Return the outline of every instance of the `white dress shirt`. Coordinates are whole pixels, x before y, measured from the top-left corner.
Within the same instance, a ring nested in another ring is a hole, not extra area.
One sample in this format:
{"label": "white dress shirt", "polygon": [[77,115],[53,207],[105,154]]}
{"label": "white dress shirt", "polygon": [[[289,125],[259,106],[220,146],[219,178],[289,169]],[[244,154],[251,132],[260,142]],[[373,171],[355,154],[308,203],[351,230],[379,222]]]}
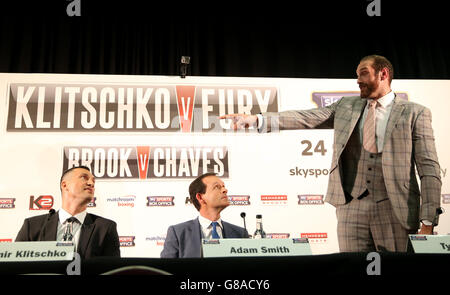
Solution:
{"label": "white dress shirt", "polygon": [[59,211],[59,219],[57,231],[57,241],[63,241],[64,232],[66,231],[67,224],[66,220],[71,217],[75,217],[78,221],[73,223],[73,238],[72,240],[75,246],[75,251],[77,251],[80,236],[81,228],[87,214],[86,210],[73,216],[68,213],[68,212],[61,208]]}
{"label": "white dress shirt", "polygon": [[[212,224],[211,226],[212,221],[200,215],[199,216],[199,221],[201,228],[202,238],[207,239],[212,239]],[[220,218],[219,219],[215,221],[219,223],[217,224],[220,226],[216,226],[216,230],[220,238],[223,238],[222,227],[222,222]]]}
{"label": "white dress shirt", "polygon": [[[393,103],[394,97],[395,99],[395,95],[392,91],[377,100],[377,105],[375,113],[376,121],[376,138],[377,150],[379,154],[383,151],[384,139],[387,123],[392,109]],[[368,113],[369,103],[373,99],[368,99],[368,102],[365,108],[360,121],[359,127],[360,137],[360,141],[363,142],[363,135],[364,123]]]}

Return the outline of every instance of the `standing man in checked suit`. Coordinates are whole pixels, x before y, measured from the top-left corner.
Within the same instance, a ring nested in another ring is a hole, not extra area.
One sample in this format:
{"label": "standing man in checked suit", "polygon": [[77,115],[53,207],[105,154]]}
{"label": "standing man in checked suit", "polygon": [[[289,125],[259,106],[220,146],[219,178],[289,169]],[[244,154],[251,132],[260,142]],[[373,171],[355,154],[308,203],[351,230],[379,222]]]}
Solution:
{"label": "standing man in checked suit", "polygon": [[[234,129],[257,128],[261,132],[269,132],[276,129],[334,128],[334,145],[326,201],[336,207],[338,240],[341,252],[400,251],[406,251],[408,238],[408,234],[415,234],[420,227],[419,234],[432,234],[438,220],[436,211],[440,206],[441,183],[440,171],[431,122],[430,109],[415,103],[402,100],[391,90],[391,83],[394,73],[392,64],[384,57],[376,55],[363,57],[357,68],[357,82],[360,88],[360,96],[344,97],[330,106],[302,111],[288,111],[277,113],[267,113],[255,115],[235,114],[219,117],[223,119],[232,119]],[[415,173],[416,168],[422,185],[420,191]]]}

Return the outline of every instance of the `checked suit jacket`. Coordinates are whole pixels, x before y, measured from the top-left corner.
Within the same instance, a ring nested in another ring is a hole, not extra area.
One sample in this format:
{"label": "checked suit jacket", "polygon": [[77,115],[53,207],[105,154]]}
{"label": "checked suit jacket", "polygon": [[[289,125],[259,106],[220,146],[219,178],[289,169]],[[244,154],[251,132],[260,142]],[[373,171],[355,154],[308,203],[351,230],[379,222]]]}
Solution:
{"label": "checked suit jacket", "polygon": [[[436,152],[431,120],[431,113],[429,109],[416,103],[403,100],[396,96],[393,103],[386,130],[382,154],[382,171],[388,197],[397,218],[404,228],[408,230],[417,230],[421,220],[435,221],[436,210],[440,205],[441,186],[440,169]],[[317,128],[318,129],[334,129],[334,140],[332,162],[330,170],[326,201],[336,207],[347,203],[343,188],[343,181],[347,174],[342,168],[341,159],[346,146],[363,113],[367,100],[357,96],[352,97],[345,97],[329,106],[315,109],[298,111],[288,111],[277,113],[263,113],[264,119],[259,132],[270,132],[278,128],[280,130]],[[419,188],[415,172],[416,168],[421,182],[421,191]]]}
{"label": "checked suit jacket", "polygon": [[[88,213],[82,225],[78,244],[77,251],[82,259],[87,259],[99,256],[109,256],[120,257],[119,239],[115,222],[111,220],[92,214]],[[58,222],[59,218],[58,213],[53,211],[52,213],[26,218],[17,236],[15,241],[56,241]]]}

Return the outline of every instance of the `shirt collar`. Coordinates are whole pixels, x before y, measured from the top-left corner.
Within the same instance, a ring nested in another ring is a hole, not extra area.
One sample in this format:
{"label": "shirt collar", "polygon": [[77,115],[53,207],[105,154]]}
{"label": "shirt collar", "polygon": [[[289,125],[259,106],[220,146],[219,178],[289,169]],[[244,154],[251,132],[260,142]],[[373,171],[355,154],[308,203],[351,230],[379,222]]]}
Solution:
{"label": "shirt collar", "polygon": [[[213,221],[210,220],[200,215],[199,216],[199,222],[202,228],[206,229],[210,226]],[[217,219],[219,220],[216,220],[221,228],[223,228],[221,218]]]}
{"label": "shirt collar", "polygon": [[[68,212],[61,208],[59,211],[59,221],[62,225],[68,218],[72,217],[72,215],[68,213]],[[87,213],[86,209],[85,211],[79,213],[73,216],[74,217],[82,224],[84,223],[85,218],[87,214]]]}
{"label": "shirt collar", "polygon": [[[395,96],[394,92],[392,90],[384,96],[378,99],[377,102],[384,108],[385,108],[389,105],[390,105],[393,100],[394,100]],[[374,99],[369,99],[369,101],[372,101]]]}

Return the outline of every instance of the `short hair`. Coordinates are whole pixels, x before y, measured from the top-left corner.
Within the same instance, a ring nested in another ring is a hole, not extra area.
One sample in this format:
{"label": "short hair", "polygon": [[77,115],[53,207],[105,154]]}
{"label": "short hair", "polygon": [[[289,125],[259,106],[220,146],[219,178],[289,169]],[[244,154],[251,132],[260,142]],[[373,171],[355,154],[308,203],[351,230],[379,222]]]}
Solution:
{"label": "short hair", "polygon": [[210,173],[206,173],[196,178],[189,186],[190,201],[199,212],[200,208],[200,204],[196,197],[197,193],[205,194],[206,190],[206,186],[203,182],[203,178],[210,176],[216,176],[216,173]]}
{"label": "short hair", "polygon": [[90,173],[90,168],[89,168],[86,166],[78,166],[65,170],[62,174],[62,175],[60,179],[60,187],[61,185],[61,184],[66,175],[75,169],[81,168],[82,169],[88,170]]}
{"label": "short hair", "polygon": [[372,65],[375,70],[375,73],[378,74],[380,70],[384,69],[382,68],[387,68],[389,72],[389,83],[391,83],[394,76],[394,69],[391,62],[385,57],[384,56],[376,55],[369,55],[364,57],[359,61],[362,62],[367,60],[371,60],[373,61],[373,65]]}

